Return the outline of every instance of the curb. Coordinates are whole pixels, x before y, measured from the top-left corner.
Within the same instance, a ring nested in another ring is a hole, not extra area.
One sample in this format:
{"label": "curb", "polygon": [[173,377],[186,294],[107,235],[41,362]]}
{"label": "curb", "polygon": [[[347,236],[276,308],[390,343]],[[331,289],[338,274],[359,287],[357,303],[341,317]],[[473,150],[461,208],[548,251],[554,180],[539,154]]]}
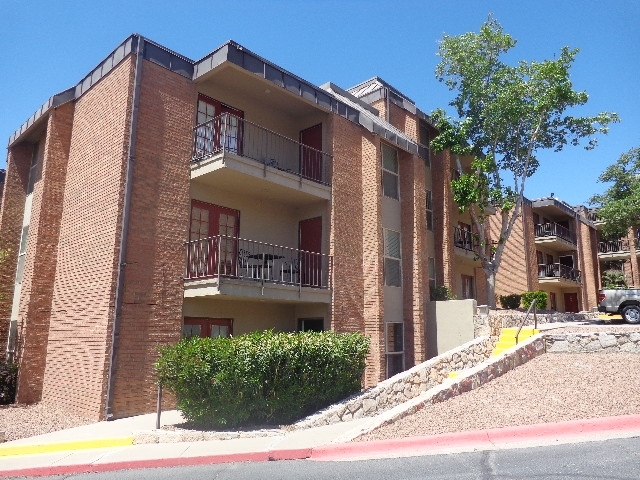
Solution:
{"label": "curb", "polygon": [[333,444],[309,448],[287,449],[276,449],[254,452],[188,457],[165,458],[157,459],[41,467],[10,470],[0,470],[0,476],[43,476],[103,472],[130,469],[156,468],[244,462],[255,462],[308,459],[318,461],[358,460],[368,458],[383,458],[445,453],[453,448],[471,451],[516,448],[532,442],[539,444],[546,441],[565,443],[569,441],[581,442],[603,440],[595,435],[640,436],[640,414],[521,426],[509,427],[387,440]]}
{"label": "curb", "polygon": [[124,446],[129,446],[133,444],[134,440],[134,436],[127,436],[129,437],[110,438],[61,442],[25,445],[0,445],[0,457],[59,452],[61,451],[78,450]]}
{"label": "curb", "polygon": [[[602,439],[592,437],[595,435],[635,433],[640,437],[640,415],[628,415],[626,416],[605,417],[567,421],[563,422],[498,428],[483,430],[449,433],[437,435],[364,442],[357,442],[322,446],[313,449],[311,459],[324,461],[396,456],[405,456],[443,453],[442,449],[463,448],[471,450],[484,450],[502,448],[514,448],[519,444],[546,441],[560,442],[570,440],[592,441]],[[579,438],[587,434],[593,438]]]}

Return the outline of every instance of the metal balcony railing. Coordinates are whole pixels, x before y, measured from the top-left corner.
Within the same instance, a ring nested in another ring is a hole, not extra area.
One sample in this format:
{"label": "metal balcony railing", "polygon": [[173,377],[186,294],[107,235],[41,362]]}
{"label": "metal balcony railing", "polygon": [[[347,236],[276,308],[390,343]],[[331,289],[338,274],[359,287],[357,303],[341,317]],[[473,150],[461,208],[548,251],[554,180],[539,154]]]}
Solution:
{"label": "metal balcony railing", "polygon": [[234,278],[269,283],[293,285],[302,287],[331,288],[332,256],[235,237],[218,235],[186,243],[186,264],[185,279],[212,278]]}
{"label": "metal balcony railing", "polygon": [[222,152],[226,152],[251,159],[258,162],[266,167],[271,167],[325,185],[331,185],[332,156],[248,121],[228,113],[224,113],[194,128],[194,140],[192,161],[197,162]]}
{"label": "metal balcony railing", "polygon": [[538,278],[562,278],[574,281],[580,283],[581,281],[581,274],[580,270],[558,263],[551,264],[538,264]]}
{"label": "metal balcony railing", "polygon": [[[457,226],[454,229],[454,245],[465,250],[479,253],[481,248],[480,241],[480,237],[475,233]],[[484,247],[488,251],[492,242],[487,238]]]}
{"label": "metal balcony railing", "polygon": [[543,224],[535,224],[535,237],[541,237],[556,236],[561,238],[571,243],[575,244],[577,243],[576,234],[567,228],[560,225],[556,223],[547,223]]}
{"label": "metal balcony railing", "polygon": [[614,240],[602,242],[599,243],[599,253],[627,252],[630,251],[630,244],[628,239],[617,239],[619,240]]}

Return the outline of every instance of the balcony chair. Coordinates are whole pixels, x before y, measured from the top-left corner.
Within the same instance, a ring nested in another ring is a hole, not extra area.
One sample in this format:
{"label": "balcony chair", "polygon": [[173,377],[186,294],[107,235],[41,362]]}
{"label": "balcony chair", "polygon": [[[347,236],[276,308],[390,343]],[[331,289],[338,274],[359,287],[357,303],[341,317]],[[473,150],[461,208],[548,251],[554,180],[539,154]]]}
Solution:
{"label": "balcony chair", "polygon": [[293,258],[289,262],[285,261],[281,263],[280,278],[283,283],[294,284],[299,284],[300,267],[300,263],[298,258]]}

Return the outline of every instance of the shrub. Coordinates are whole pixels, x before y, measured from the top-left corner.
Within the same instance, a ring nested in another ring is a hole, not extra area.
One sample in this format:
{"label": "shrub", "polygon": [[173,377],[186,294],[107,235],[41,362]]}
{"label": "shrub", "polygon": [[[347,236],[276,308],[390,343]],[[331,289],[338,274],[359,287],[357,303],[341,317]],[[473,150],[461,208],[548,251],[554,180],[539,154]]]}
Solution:
{"label": "shrub", "polygon": [[229,338],[197,338],[185,339],[175,345],[161,348],[156,367],[159,383],[176,394],[179,408],[187,420],[196,425],[211,427],[230,427],[290,423],[359,391],[369,345],[368,338],[356,333],[351,334],[330,332],[277,333],[266,331]]}
{"label": "shrub", "polygon": [[4,405],[14,403],[15,399],[18,368],[17,363],[9,362],[0,359],[0,405]]}
{"label": "shrub", "polygon": [[537,291],[533,292],[525,292],[521,294],[522,300],[522,306],[526,309],[528,309],[532,303],[535,298],[536,300],[536,308],[542,310],[546,309],[547,305],[547,299],[548,295],[547,292],[541,291]]}
{"label": "shrub", "polygon": [[441,301],[452,300],[456,299],[455,295],[454,295],[449,287],[441,285],[435,287],[430,290],[430,301]]}
{"label": "shrub", "polygon": [[604,289],[627,288],[626,277],[623,271],[613,269],[609,269],[604,271],[601,278],[602,280],[602,288]]}
{"label": "shrub", "polygon": [[521,295],[517,294],[509,294],[511,295],[500,296],[499,298],[501,307],[505,309],[515,309],[519,308],[521,300]]}

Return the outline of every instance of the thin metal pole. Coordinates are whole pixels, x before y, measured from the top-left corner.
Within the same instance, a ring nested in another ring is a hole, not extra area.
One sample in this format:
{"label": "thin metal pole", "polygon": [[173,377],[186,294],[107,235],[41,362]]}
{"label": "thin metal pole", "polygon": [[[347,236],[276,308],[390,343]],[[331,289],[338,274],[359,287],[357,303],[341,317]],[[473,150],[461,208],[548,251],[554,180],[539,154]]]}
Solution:
{"label": "thin metal pole", "polygon": [[159,383],[158,387],[157,402],[157,409],[156,426],[156,430],[160,429],[161,414],[162,394],[162,387]]}

